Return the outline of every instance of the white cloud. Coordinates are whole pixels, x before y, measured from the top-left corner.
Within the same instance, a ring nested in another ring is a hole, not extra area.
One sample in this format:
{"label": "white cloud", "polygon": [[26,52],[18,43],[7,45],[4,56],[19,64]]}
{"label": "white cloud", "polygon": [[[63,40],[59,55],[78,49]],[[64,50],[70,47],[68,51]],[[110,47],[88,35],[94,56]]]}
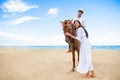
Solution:
{"label": "white cloud", "polygon": [[4,19],[5,18],[9,17],[9,15],[7,14],[3,14]]}
{"label": "white cloud", "polygon": [[96,34],[98,35],[94,34],[90,36],[90,40],[93,46],[94,45],[120,45],[120,34],[119,36],[120,32],[109,32],[103,35],[101,32],[101,35]]}
{"label": "white cloud", "polygon": [[[9,40],[7,41],[11,40],[9,41],[13,40],[17,42],[13,42],[12,43],[10,42],[2,42],[2,43],[0,42],[1,45],[10,45],[8,44],[12,45],[16,45],[20,46],[18,45],[24,45],[22,46],[27,45],[69,45],[65,42],[65,38],[63,34],[52,35],[54,36],[44,38],[39,36],[40,37],[36,37],[27,35],[19,34],[15,33],[7,32],[0,31],[0,37],[5,37]],[[92,35],[90,36],[90,40],[93,46],[94,45],[119,45],[120,43],[120,37],[119,32],[111,32],[113,33],[109,33],[104,35],[99,35],[95,36],[97,35]],[[21,43],[18,42],[19,40]]]}
{"label": "white cloud", "polygon": [[38,43],[36,44],[41,45],[66,45],[68,43],[65,42],[64,35],[58,34],[59,35],[54,35],[54,36],[47,38],[42,39],[44,38],[41,39],[38,39]]}
{"label": "white cloud", "polygon": [[31,37],[23,35],[19,35],[14,33],[11,33],[0,31],[0,36],[6,37],[10,39],[17,40],[27,43],[31,42],[32,41],[33,41]]}
{"label": "white cloud", "polygon": [[[22,46],[27,45],[69,45],[65,42],[64,35],[60,34],[56,35],[54,35],[51,37],[45,37],[47,38],[40,37],[36,37],[36,38],[33,36],[23,35],[9,32],[8,34],[8,32],[4,32],[0,31],[0,37],[7,37],[7,39],[11,41],[11,40],[15,40],[17,42],[11,42],[13,43],[9,42],[6,42],[8,43],[4,42],[0,43],[2,45],[16,45],[20,46],[18,45],[24,45]],[[109,34],[103,35],[102,35],[97,36],[99,35],[95,36],[97,35],[92,35],[90,36],[90,40],[93,46],[94,45],[119,45],[120,43],[120,37],[119,32],[115,33],[111,33],[108,35]],[[21,43],[18,43],[19,40]]]}
{"label": "white cloud", "polygon": [[36,5],[28,5],[22,2],[22,0],[7,0],[4,4],[3,2],[2,8],[4,12],[13,12],[11,13],[20,12],[25,12],[33,8],[38,8],[38,6]]}
{"label": "white cloud", "polygon": [[49,15],[57,15],[58,13],[58,8],[54,7],[56,8],[50,8],[47,13]]}
{"label": "white cloud", "polygon": [[[0,43],[2,45],[16,45],[14,46],[19,45],[17,46],[22,45],[66,45],[66,43],[64,39],[64,35],[55,35],[52,37],[48,38],[44,38],[38,37],[36,38],[32,36],[18,34],[9,32],[6,32],[0,31],[0,37],[6,37],[7,39],[11,41],[11,40],[15,40],[17,42],[11,42],[13,43],[9,42],[6,42],[8,43],[4,42]],[[18,43],[19,40],[21,43]]]}
{"label": "white cloud", "polygon": [[28,21],[35,20],[39,20],[40,18],[29,16],[24,16],[20,18],[18,18],[9,22],[10,24],[15,25],[21,24]]}

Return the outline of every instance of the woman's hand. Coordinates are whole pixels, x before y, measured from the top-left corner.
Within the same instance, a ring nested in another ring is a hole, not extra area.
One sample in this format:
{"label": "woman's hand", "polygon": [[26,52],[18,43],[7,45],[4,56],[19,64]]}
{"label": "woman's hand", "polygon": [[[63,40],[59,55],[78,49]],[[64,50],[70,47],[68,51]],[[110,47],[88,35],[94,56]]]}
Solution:
{"label": "woman's hand", "polygon": [[72,35],[68,32],[66,32],[65,34],[66,36],[70,36]]}
{"label": "woman's hand", "polygon": [[68,36],[69,36],[74,39],[78,39],[76,37],[72,35],[68,32],[66,32],[65,35]]}

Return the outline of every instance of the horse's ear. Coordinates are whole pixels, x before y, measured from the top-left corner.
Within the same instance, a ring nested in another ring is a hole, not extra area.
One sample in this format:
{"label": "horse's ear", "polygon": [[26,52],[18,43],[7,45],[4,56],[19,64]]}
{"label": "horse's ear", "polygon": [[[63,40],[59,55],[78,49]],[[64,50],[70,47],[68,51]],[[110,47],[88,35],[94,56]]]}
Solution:
{"label": "horse's ear", "polygon": [[65,25],[64,21],[61,21],[59,22],[63,25]]}
{"label": "horse's ear", "polygon": [[72,24],[73,19],[69,21],[71,22]]}
{"label": "horse's ear", "polygon": [[59,22],[62,23],[62,21]]}
{"label": "horse's ear", "polygon": [[65,28],[63,26],[63,22],[61,21],[59,22],[62,24],[62,28]]}

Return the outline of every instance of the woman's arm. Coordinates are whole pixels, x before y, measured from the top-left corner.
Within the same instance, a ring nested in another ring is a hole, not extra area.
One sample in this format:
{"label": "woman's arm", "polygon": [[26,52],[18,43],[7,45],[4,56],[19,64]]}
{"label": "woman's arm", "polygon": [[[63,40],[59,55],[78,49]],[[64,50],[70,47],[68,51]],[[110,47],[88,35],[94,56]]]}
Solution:
{"label": "woman's arm", "polygon": [[83,35],[84,32],[82,28],[79,28],[77,32],[77,36],[76,37],[71,34],[67,32],[65,34],[66,36],[70,36],[71,38],[76,39],[80,41],[82,41],[82,38],[84,34]]}
{"label": "woman's arm", "polygon": [[67,32],[66,31],[65,35],[68,36],[72,37],[74,39],[78,39],[76,37],[71,34]]}

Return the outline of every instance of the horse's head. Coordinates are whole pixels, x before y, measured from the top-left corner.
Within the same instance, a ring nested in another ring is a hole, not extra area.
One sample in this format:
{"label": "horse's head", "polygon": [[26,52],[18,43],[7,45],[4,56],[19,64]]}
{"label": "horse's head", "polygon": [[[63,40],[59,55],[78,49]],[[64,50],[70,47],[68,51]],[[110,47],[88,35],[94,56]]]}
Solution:
{"label": "horse's head", "polygon": [[[67,32],[72,33],[72,20],[66,20],[62,22],[61,20],[61,22],[63,29],[64,34]],[[70,39],[70,37],[65,35],[65,40],[67,43]]]}

